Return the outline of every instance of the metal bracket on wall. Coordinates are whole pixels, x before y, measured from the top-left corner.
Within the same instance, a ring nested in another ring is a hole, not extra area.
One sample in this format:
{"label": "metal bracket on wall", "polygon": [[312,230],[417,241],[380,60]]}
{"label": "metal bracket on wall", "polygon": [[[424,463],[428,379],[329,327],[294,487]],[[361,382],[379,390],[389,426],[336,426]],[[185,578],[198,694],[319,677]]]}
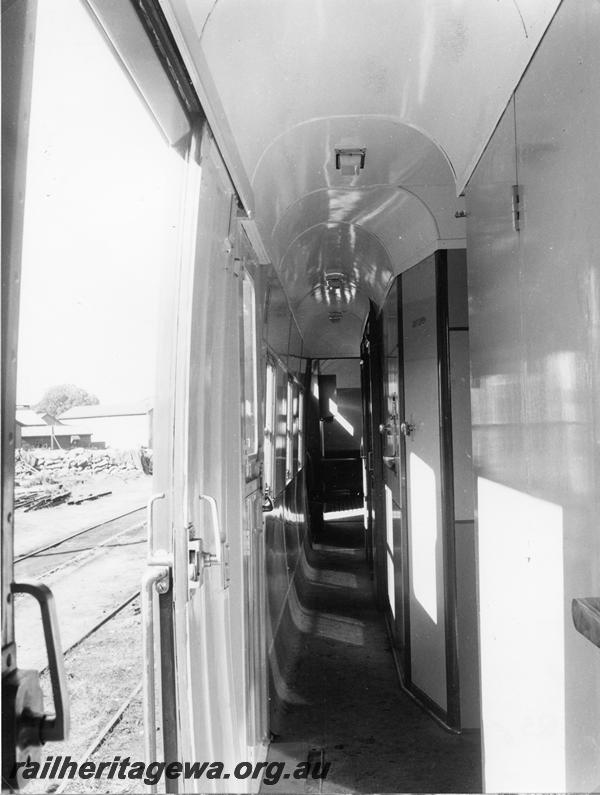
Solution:
{"label": "metal bracket on wall", "polygon": [[521,228],[522,216],[522,188],[518,185],[512,185],[512,211],[513,227],[516,232],[519,232]]}

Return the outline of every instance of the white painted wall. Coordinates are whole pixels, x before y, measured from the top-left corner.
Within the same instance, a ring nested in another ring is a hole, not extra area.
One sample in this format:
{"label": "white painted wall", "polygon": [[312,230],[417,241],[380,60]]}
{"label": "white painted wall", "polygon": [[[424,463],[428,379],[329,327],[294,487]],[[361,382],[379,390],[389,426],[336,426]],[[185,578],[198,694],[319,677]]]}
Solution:
{"label": "white painted wall", "polygon": [[[467,189],[470,326],[474,457],[477,479],[478,543],[483,735],[486,791],[591,791],[600,786],[600,651],[575,631],[571,617],[571,599],[600,594],[600,532],[598,527],[600,396],[600,235],[599,213],[600,158],[597,151],[600,132],[600,4],[564,0],[486,151]],[[511,185],[521,185],[523,229],[514,232],[511,214]]]}
{"label": "white painted wall", "polygon": [[106,446],[122,449],[130,449],[150,445],[151,420],[149,413],[140,415],[112,416],[92,418],[86,418],[81,421],[92,433],[92,443],[104,442]]}

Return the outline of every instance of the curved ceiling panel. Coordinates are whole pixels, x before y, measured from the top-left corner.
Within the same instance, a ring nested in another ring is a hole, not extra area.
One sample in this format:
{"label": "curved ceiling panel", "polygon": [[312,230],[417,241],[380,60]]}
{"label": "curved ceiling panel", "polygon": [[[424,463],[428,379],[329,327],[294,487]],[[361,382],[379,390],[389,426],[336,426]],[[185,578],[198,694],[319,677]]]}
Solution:
{"label": "curved ceiling panel", "polygon": [[[435,209],[439,208],[445,236],[460,237],[464,235],[463,223],[455,220],[454,178],[446,158],[432,142],[416,130],[388,119],[355,117],[314,120],[298,126],[278,137],[263,155],[252,179],[258,225],[266,245],[272,252],[274,263],[278,262],[292,239],[303,229],[322,221],[346,221],[383,228],[383,220],[395,214],[390,206],[398,203],[398,186],[418,196],[422,193]],[[336,166],[336,149],[361,148],[366,150],[364,164],[358,175],[346,176]],[[399,263],[406,262],[407,256],[394,244],[393,260]],[[391,228],[384,236],[398,242],[398,237]],[[324,187],[327,191],[327,206],[323,205]],[[453,222],[448,236],[448,218]],[[317,217],[311,217],[311,208],[316,211]],[[408,205],[407,193],[401,201]],[[317,199],[313,200],[314,193],[319,191]],[[440,204],[439,195],[445,200]]]}
{"label": "curved ceiling panel", "polygon": [[434,218],[424,204],[412,194],[398,188],[376,187],[321,190],[308,194],[291,206],[278,223],[273,238],[273,250],[277,253],[278,271],[292,302],[312,288],[316,279],[327,270],[344,271],[378,303],[385,295],[392,274],[400,272],[402,262],[418,262],[418,252],[431,249],[438,237],[438,231]]}
{"label": "curved ceiling panel", "polygon": [[326,275],[332,273],[342,273],[351,284],[363,290],[376,301],[381,299],[392,276],[391,262],[385,248],[379,240],[361,227],[348,223],[322,223],[310,227],[297,237],[289,247],[279,266],[279,274],[294,309],[302,298],[324,282]]}
{"label": "curved ceiling panel", "polygon": [[560,2],[556,0],[384,0],[243,0],[161,0],[224,155],[236,169],[240,164],[247,178],[253,173],[263,153],[278,136],[307,120],[352,114],[387,116],[420,130],[447,154],[462,189]]}
{"label": "curved ceiling panel", "polygon": [[[289,0],[160,0],[236,187],[281,278],[309,350],[331,346],[328,356],[350,347],[355,356],[369,298],[381,301],[391,277],[433,251],[433,245],[459,246],[465,236],[462,199],[457,199],[559,4],[559,0]],[[338,149],[366,148],[364,168],[355,175],[345,177],[335,164]],[[335,302],[336,289],[346,302],[342,310],[315,298],[317,293]]]}
{"label": "curved ceiling panel", "polygon": [[339,355],[334,350],[344,350],[344,355],[356,355],[360,342],[364,320],[369,310],[369,299],[381,300],[392,276],[391,264],[387,251],[378,238],[355,224],[339,222],[334,224],[320,223],[305,230],[292,241],[283,258],[279,269],[280,277],[290,299],[293,312],[303,337],[305,354],[312,356]]}
{"label": "curved ceiling panel", "polygon": [[368,304],[366,310],[361,316],[348,312],[342,319],[334,324],[321,315],[301,314],[302,330],[304,342],[303,354],[311,358],[330,357],[358,356],[366,316],[368,309]]}

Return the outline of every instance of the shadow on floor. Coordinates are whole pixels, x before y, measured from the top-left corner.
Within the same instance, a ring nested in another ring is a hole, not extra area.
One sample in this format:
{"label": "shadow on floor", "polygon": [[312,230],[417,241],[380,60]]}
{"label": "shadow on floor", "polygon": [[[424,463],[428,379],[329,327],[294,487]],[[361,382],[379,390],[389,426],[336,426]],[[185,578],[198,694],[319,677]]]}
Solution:
{"label": "shadow on floor", "polygon": [[481,792],[480,741],[478,733],[456,736],[445,731],[400,689],[383,615],[376,609],[363,549],[363,526],[357,521],[325,523],[319,539],[302,558],[296,574],[296,586],[290,592],[288,646],[290,666],[279,674],[285,678],[285,688],[279,688],[280,706],[272,729],[278,733],[271,745],[267,761],[287,761],[289,772],[296,763],[305,762],[312,748],[312,761],[323,748],[325,762],[331,764],[325,781],[283,779],[274,785],[263,785],[261,792],[385,793],[390,792]]}

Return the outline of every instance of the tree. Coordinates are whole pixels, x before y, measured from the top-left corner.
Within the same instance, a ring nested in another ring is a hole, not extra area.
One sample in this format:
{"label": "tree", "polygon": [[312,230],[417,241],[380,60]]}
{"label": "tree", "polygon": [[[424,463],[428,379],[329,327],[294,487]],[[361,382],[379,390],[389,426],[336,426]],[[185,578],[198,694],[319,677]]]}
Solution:
{"label": "tree", "polygon": [[49,388],[36,406],[34,406],[35,410],[40,413],[46,413],[56,418],[66,411],[71,407],[85,405],[97,405],[99,401],[97,397],[83,389],[72,384],[61,384]]}

